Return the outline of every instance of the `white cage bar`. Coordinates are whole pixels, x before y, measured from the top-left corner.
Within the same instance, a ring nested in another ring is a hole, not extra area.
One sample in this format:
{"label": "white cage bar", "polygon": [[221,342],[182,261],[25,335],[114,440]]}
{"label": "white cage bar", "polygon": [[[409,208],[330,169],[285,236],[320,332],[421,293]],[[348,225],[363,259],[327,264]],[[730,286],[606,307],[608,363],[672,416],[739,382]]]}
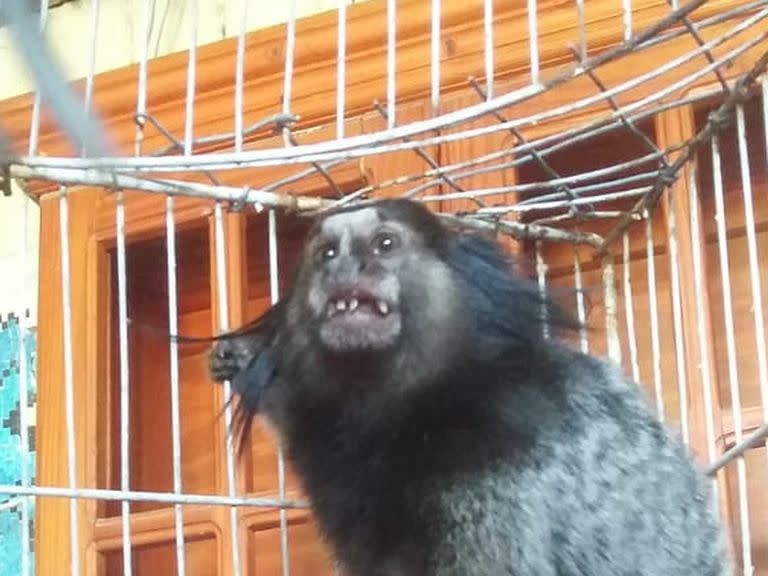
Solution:
{"label": "white cage bar", "polygon": [[622,236],[623,274],[624,297],[627,341],[629,346],[631,370],[632,376],[635,381],[640,381],[636,333],[635,328],[633,304],[631,278],[631,265],[630,242],[629,234],[626,230]]}
{"label": "white cage bar", "polygon": [[[722,184],[721,159],[719,148],[719,139],[716,135],[712,141],[714,191],[718,230],[718,243],[723,295],[729,379],[735,440],[738,445],[743,440],[743,431],[740,384],[738,374],[730,277],[730,268],[728,258],[727,238],[725,226],[725,211]],[[748,507],[746,464],[743,457],[739,457],[736,462],[737,470],[739,518],[741,537],[741,550],[744,574],[752,574],[751,549],[749,539],[750,532]]]}
{"label": "white cage bar", "polygon": [[[169,343],[171,402],[172,457],[173,489],[174,494],[182,494],[181,429],[180,425],[179,362],[178,342],[172,338]],[[176,229],[174,215],[174,199],[169,195],[166,199],[166,244],[168,299],[168,318],[169,334],[178,334],[177,273],[176,250]],[[184,530],[183,519],[183,509],[180,503],[175,503],[174,508],[174,526],[176,549],[177,575],[182,576],[186,575]]]}
{"label": "white cage bar", "polygon": [[680,423],[683,441],[688,445],[690,438],[689,426],[688,391],[684,342],[683,338],[681,289],[680,284],[680,261],[678,249],[676,210],[673,202],[669,202],[667,206],[667,225],[670,271],[670,288],[672,304],[673,331],[674,337],[676,376],[678,391],[678,399],[680,411]]}
{"label": "white cage bar", "polygon": [[[119,191],[117,200],[116,211],[118,291],[119,354],[120,364],[120,490],[125,491],[130,490],[130,393],[128,339],[127,285],[126,274],[125,241],[125,213],[123,193]],[[121,505],[123,554],[123,575],[128,576],[132,575],[132,554],[130,522],[130,505],[129,501],[123,501]]]}
{"label": "white cage bar", "polygon": [[[695,166],[689,172],[688,184],[690,213],[689,218],[691,232],[692,260],[697,327],[697,340],[700,360],[699,369],[701,378],[702,394],[705,417],[705,429],[707,452],[707,463],[711,464],[716,456],[716,447],[714,413],[712,394],[712,377],[708,360],[709,352],[707,346],[708,342],[707,329],[706,307],[704,302],[705,286],[702,267],[704,261],[702,251],[702,241],[700,227],[698,183],[697,183]],[[716,506],[719,500],[717,478],[713,478],[713,496]]]}
{"label": "white cage bar", "polygon": [[[60,219],[60,235],[63,333],[64,365],[65,414],[67,449],[67,464],[68,486],[71,491],[77,490],[77,461],[75,435],[74,378],[72,339],[72,320],[70,260],[69,243],[69,219],[67,190],[63,187],[60,191],[59,205]],[[80,573],[80,549],[78,533],[79,526],[78,503],[74,496],[69,500],[71,573],[76,575]]]}

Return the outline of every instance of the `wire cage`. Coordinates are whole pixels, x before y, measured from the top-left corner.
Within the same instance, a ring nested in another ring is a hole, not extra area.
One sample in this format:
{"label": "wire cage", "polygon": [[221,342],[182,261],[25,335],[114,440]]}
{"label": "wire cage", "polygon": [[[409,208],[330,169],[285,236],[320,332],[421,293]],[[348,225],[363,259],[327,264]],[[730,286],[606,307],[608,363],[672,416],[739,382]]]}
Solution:
{"label": "wire cage", "polygon": [[[162,333],[205,336],[238,326],[278,299],[312,214],[361,199],[401,196],[425,202],[445,219],[495,235],[506,248],[528,260],[541,287],[576,286],[573,306],[589,327],[573,345],[612,358],[645,387],[660,417],[678,432],[710,474],[741,575],[768,575],[768,459],[768,361],[763,304],[768,284],[768,2],[736,0],[510,1],[372,0],[352,5],[342,0],[326,12],[300,18],[301,1],[287,1],[285,22],[251,31],[256,1],[225,2],[236,28],[223,40],[202,44],[199,29],[204,2],[192,0],[183,12],[187,50],[152,57],[159,12],[155,0],[135,2],[139,55],[124,68],[96,73],[97,54],[110,37],[97,0],[81,12],[89,43],[86,77],[71,84],[39,35],[50,19],[46,2],[34,16],[21,0],[4,0],[0,14],[37,86],[33,93],[0,102],[0,179],[7,194],[20,188],[41,210],[39,262],[36,471],[23,464],[19,483],[0,486],[4,506],[18,510],[23,549],[18,573],[63,574],[333,574],[295,480],[267,429],[257,428],[243,458],[237,458],[227,431],[232,419],[228,385],[219,390],[206,380],[204,346],[170,343]],[[20,403],[21,453],[29,460],[27,426],[32,416],[25,396]],[[32,367],[23,352],[19,357],[20,394]],[[31,328],[19,313],[21,334]]]}

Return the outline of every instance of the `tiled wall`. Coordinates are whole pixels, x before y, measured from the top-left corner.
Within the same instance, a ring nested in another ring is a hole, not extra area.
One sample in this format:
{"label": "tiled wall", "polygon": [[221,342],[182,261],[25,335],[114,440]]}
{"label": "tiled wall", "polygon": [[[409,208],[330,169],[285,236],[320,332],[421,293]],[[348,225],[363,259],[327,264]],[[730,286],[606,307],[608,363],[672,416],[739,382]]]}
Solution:
{"label": "tiled wall", "polygon": [[[21,473],[24,456],[22,451],[20,431],[20,368],[19,355],[21,348],[26,351],[28,403],[27,424],[29,435],[29,451],[26,458],[30,477],[33,481],[35,472],[35,401],[36,379],[36,334],[34,329],[27,329],[26,334],[22,335],[17,317],[12,314],[0,314],[0,484],[21,484]],[[21,511],[19,499],[0,494],[0,576],[14,576],[21,573]],[[34,546],[34,507],[29,501],[31,550]]]}

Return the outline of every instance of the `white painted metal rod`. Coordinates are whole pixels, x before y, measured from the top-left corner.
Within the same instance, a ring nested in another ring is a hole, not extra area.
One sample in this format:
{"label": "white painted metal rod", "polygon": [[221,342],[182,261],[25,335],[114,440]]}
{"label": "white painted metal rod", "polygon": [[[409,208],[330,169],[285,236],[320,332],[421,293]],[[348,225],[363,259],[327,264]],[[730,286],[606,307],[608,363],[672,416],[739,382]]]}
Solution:
{"label": "white painted metal rod", "polygon": [[[182,473],[180,407],[180,384],[178,342],[172,338],[169,343],[169,358],[171,397],[171,413],[173,488],[175,494],[182,494]],[[173,196],[166,196],[166,245],[169,334],[178,334],[177,268],[176,245],[176,231],[174,213],[174,200]],[[177,575],[182,576],[186,573],[183,510],[181,504],[175,504],[174,511],[177,569]]]}
{"label": "white painted metal rod", "polygon": [[644,214],[646,239],[646,255],[647,279],[649,302],[650,327],[651,339],[651,357],[653,368],[653,377],[657,415],[664,422],[665,411],[661,373],[661,360],[657,295],[657,288],[652,215],[646,210]]}
{"label": "white painted metal rod", "polygon": [[680,425],[683,442],[688,444],[690,440],[690,429],[688,403],[688,392],[682,319],[682,298],[681,293],[677,231],[676,212],[672,199],[668,203],[667,226],[667,236],[669,253],[670,275],[670,288],[672,304],[673,326],[675,361],[678,392],[678,400],[680,412]]}
{"label": "white painted metal rod", "polygon": [[[219,329],[222,334],[229,330],[229,305],[227,271],[227,246],[225,240],[223,217],[223,211],[220,203],[216,203],[214,214],[214,224],[216,263]],[[233,417],[231,401],[232,395],[231,385],[230,381],[225,381],[223,386],[224,390],[224,414],[227,487],[229,497],[235,497],[237,492],[236,475],[236,465],[232,429]],[[232,533],[232,545],[231,549],[233,569],[236,576],[240,575],[241,567],[239,540],[239,528],[236,507],[231,507],[229,511],[230,517],[230,529]]]}
{"label": "white painted metal rod", "polygon": [[440,108],[440,99],[441,61],[440,57],[441,53],[441,0],[432,0],[431,23],[431,65],[430,69],[431,77],[431,107],[433,116],[438,116]]}
{"label": "white painted metal rod", "polygon": [[[268,214],[268,236],[269,258],[270,299],[273,306],[279,299],[279,273],[277,224],[275,210],[270,210]],[[283,576],[290,576],[290,571],[287,516],[284,510],[280,510],[281,559]],[[282,446],[278,446],[277,455],[278,480],[279,498],[283,500],[286,494],[286,482],[284,452]]]}
{"label": "white painted metal rod", "polygon": [[580,348],[582,352],[589,353],[589,344],[586,323],[586,316],[583,287],[581,265],[578,249],[575,245],[573,248],[574,270],[574,281],[576,293],[577,307],[577,315],[580,326],[579,335],[580,333]]}
{"label": "white painted metal rod", "polygon": [[240,0],[240,24],[238,35],[236,58],[235,90],[234,109],[234,114],[235,118],[234,125],[235,149],[236,153],[242,152],[243,148],[244,114],[244,107],[245,53],[245,40],[248,17],[248,8],[249,0]]}
{"label": "white painted metal rod", "polygon": [[171,492],[131,491],[43,486],[0,485],[0,494],[5,494],[11,496],[26,496],[64,498],[70,499],[76,504],[78,500],[98,500],[111,501],[152,502],[170,504],[202,505],[215,506],[232,506],[266,508],[305,509],[309,506],[304,502],[271,498],[233,497],[217,495],[189,494],[175,494]]}
{"label": "white painted metal rod", "polygon": [[345,114],[346,100],[346,55],[347,33],[347,0],[339,0],[337,12],[338,12],[337,35],[337,61],[336,72],[337,76],[336,97],[336,138],[340,139],[344,137]]}
{"label": "white painted metal rod", "polygon": [[[59,201],[60,223],[61,275],[62,293],[64,373],[66,446],[67,448],[67,473],[69,490],[76,491],[77,483],[77,463],[75,429],[74,384],[71,289],[68,200],[67,190],[62,188]],[[80,574],[80,562],[78,503],[74,498],[69,501],[70,539],[70,562],[72,575]]]}
{"label": "white painted metal rod", "polygon": [[[118,331],[120,374],[120,385],[119,389],[120,403],[120,486],[122,491],[130,490],[130,393],[128,335],[127,288],[126,262],[125,221],[125,212],[123,192],[119,191],[117,196],[116,213],[117,257],[118,292]],[[124,576],[132,576],[132,549],[130,525],[130,505],[129,501],[122,501],[121,506],[122,536],[123,548],[122,552]]]}
{"label": "white painted metal rod", "polygon": [[[716,134],[711,142],[715,209],[715,221],[717,226],[718,250],[722,288],[729,384],[735,440],[738,446],[743,440],[743,425],[741,396],[735,338],[735,331],[728,251],[725,207],[719,138]],[[737,459],[737,486],[741,547],[744,574],[752,574],[752,566],[750,538],[748,484],[746,466],[743,456]]]}
{"label": "white painted metal rod", "polygon": [[[709,324],[706,317],[706,307],[704,299],[706,288],[703,272],[704,256],[702,252],[703,241],[701,237],[699,207],[699,197],[695,163],[688,172],[689,203],[690,209],[689,215],[691,230],[692,256],[697,326],[697,337],[699,352],[699,366],[705,415],[705,432],[707,444],[707,459],[709,463],[714,461],[716,453],[716,446],[712,392],[712,380],[710,370],[708,341],[706,329]],[[716,479],[712,481],[713,495],[713,501],[716,506],[719,502],[718,485]]]}
{"label": "white painted metal rod", "polygon": [[630,242],[629,232],[625,231],[623,235],[622,243],[623,251],[623,276],[624,298],[628,347],[629,347],[631,368],[632,376],[635,382],[640,382],[640,377],[636,333],[635,328],[633,302],[631,279],[631,265]]}

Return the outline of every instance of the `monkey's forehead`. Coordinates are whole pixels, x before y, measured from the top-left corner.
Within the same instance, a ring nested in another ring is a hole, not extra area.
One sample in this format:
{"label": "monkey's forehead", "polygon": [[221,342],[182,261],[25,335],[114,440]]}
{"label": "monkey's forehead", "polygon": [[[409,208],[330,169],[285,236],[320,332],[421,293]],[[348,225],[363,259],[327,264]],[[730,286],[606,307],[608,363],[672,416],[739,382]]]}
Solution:
{"label": "monkey's forehead", "polygon": [[357,210],[353,210],[331,215],[326,218],[320,223],[319,232],[321,235],[334,236],[342,236],[345,232],[350,233],[370,231],[380,225],[383,221],[378,211],[373,207],[367,207]]}

